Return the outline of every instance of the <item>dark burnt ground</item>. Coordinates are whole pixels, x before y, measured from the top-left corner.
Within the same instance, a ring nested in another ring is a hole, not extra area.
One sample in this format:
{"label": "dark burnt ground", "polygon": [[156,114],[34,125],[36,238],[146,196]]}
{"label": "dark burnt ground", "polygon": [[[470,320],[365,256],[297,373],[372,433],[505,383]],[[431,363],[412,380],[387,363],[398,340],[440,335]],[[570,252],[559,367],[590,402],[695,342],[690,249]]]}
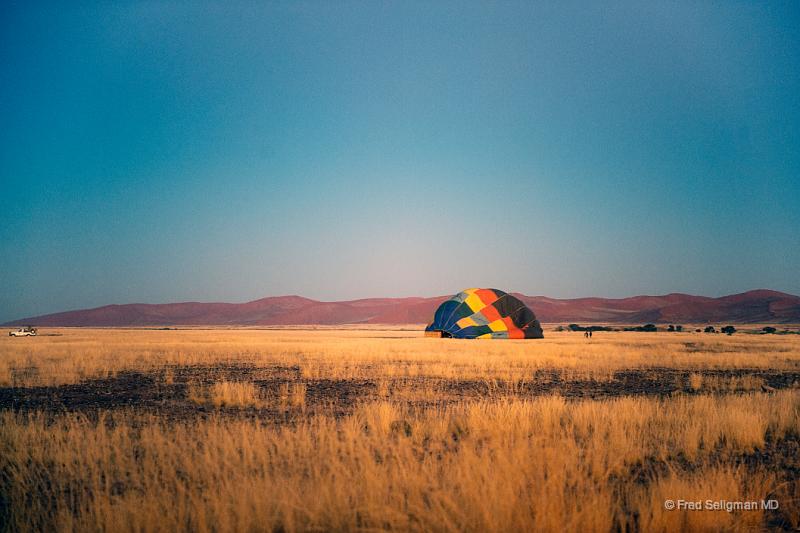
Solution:
{"label": "dark burnt ground", "polygon": [[[349,414],[358,401],[375,397],[375,383],[364,380],[298,380],[299,368],[293,378],[291,369],[279,369],[267,378],[260,378],[264,373],[262,368],[256,375],[253,367],[239,365],[223,367],[182,367],[169,369],[173,375],[171,382],[165,381],[165,372],[142,373],[138,372],[122,372],[114,377],[88,380],[75,384],[57,386],[0,388],[0,408],[20,412],[37,410],[49,413],[82,412],[93,415],[101,411],[124,410],[156,414],[179,420],[207,416],[213,413],[243,417],[255,417],[278,424],[289,422],[304,414],[321,413],[337,416]],[[210,385],[221,380],[253,382],[264,399],[260,407],[216,407],[210,404],[197,403],[189,399],[189,384],[199,386]],[[305,405],[301,407],[291,405],[282,387],[302,382],[306,386]]]}
{"label": "dark burnt ground", "polygon": [[[255,417],[280,424],[315,413],[339,416],[349,414],[357,403],[379,399],[390,399],[422,407],[506,396],[526,398],[548,395],[559,395],[569,399],[601,399],[628,396],[666,397],[676,394],[708,394],[708,389],[693,390],[689,384],[690,374],[700,374],[705,378],[725,379],[752,377],[764,384],[766,391],[800,387],[800,373],[750,369],[689,371],[666,368],[655,368],[617,371],[610,380],[565,379],[558,370],[539,370],[531,379],[513,387],[501,382],[482,380],[453,380],[424,377],[386,379],[378,381],[363,379],[302,379],[299,367],[257,367],[250,365],[233,365],[172,367],[148,373],[122,372],[113,377],[87,380],[76,384],[53,386],[0,388],[0,409],[17,411],[76,412],[92,412],[124,409],[163,415],[177,420],[217,413],[234,416]],[[189,386],[208,386],[221,380],[253,382],[264,400],[260,407],[228,408],[193,402],[189,398]],[[303,405],[293,405],[287,397],[287,386],[305,384],[305,401]],[[731,389],[714,393],[735,394],[751,391]]]}

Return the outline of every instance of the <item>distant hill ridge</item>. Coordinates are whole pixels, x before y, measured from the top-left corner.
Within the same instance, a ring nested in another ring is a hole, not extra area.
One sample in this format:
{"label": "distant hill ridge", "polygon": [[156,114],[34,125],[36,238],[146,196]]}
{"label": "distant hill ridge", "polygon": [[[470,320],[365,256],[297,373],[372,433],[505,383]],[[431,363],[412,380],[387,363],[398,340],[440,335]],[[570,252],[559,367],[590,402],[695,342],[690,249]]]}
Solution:
{"label": "distant hill ridge", "polygon": [[[134,326],[221,325],[306,325],[369,324],[418,324],[430,322],[435,310],[450,295],[433,297],[377,298],[332,302],[322,302],[298,296],[268,297],[245,303],[203,303],[193,302],[162,304],[139,304],[109,305],[92,309],[70,311],[20,319],[3,325],[72,326],[92,326],[111,327]],[[572,299],[561,299],[513,293],[532,308],[541,322],[612,323],[800,323],[800,297],[776,291],[760,289],[718,298],[675,293],[659,296],[639,296],[617,299],[592,297]]]}

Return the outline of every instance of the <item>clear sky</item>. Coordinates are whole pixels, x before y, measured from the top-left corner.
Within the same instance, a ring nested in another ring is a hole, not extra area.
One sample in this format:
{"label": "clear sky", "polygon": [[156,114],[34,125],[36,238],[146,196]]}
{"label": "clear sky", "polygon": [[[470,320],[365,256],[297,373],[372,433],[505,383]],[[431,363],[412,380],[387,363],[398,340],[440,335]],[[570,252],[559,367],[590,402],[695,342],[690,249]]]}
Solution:
{"label": "clear sky", "polygon": [[627,3],[355,2],[151,2],[77,3],[2,2],[0,18],[0,320],[118,302],[245,301],[269,295],[296,294],[325,300],[377,296],[440,295],[476,285],[557,297],[613,296],[683,292],[717,296],[762,287],[800,294],[800,9],[796,2],[634,2]]}

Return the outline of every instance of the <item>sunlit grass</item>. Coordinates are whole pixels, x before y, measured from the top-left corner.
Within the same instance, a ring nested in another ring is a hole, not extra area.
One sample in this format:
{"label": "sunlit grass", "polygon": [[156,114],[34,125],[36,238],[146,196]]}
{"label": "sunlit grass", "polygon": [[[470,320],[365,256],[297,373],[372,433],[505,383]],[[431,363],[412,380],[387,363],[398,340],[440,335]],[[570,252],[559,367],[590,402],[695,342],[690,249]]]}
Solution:
{"label": "sunlit grass", "polygon": [[[81,383],[137,371],[155,394],[169,394],[170,401],[151,411],[129,402],[125,408],[76,410],[38,408],[0,411],[0,530],[113,531],[313,531],[382,530],[417,531],[591,531],[760,530],[772,519],[788,529],[800,525],[800,482],[780,469],[800,467],[794,454],[800,434],[800,384],[783,383],[780,391],[767,386],[764,372],[797,372],[800,367],[800,336],[705,336],[701,334],[598,333],[590,342],[579,334],[547,332],[546,340],[477,342],[422,338],[419,331],[257,331],[249,330],[129,331],[65,329],[62,336],[0,340],[0,387],[17,386],[13,397],[22,397],[34,387]],[[572,400],[552,394],[557,385],[620,384],[617,373],[637,369],[647,384],[667,378],[672,386],[660,397],[646,391],[618,391],[615,398]],[[697,513],[664,509],[665,499],[761,500],[779,498],[782,508],[770,517],[765,511]]]}
{"label": "sunlit grass", "polygon": [[609,381],[616,371],[635,368],[673,368],[689,370],[737,369],[800,370],[800,336],[749,335],[719,336],[691,333],[597,333],[589,342],[578,333],[546,332],[546,339],[531,341],[478,342],[424,338],[419,331],[397,330],[336,331],[258,330],[98,330],[64,329],[61,337],[22,338],[0,337],[0,386],[36,386],[75,383],[85,379],[109,377],[123,371],[151,371],[169,366],[248,364],[264,368],[297,368],[303,379],[356,379],[437,378],[451,380],[497,380],[512,382],[528,379],[538,370],[556,370],[566,379]]}
{"label": "sunlit grass", "polygon": [[258,389],[253,383],[247,382],[226,381],[214,382],[210,387],[196,384],[190,384],[187,389],[187,398],[191,401],[198,404],[209,404],[219,407],[258,407],[265,404]]}
{"label": "sunlit grass", "polygon": [[[0,471],[5,472],[0,489],[8,496],[10,529],[133,531],[277,531],[384,529],[428,531],[605,531],[629,527],[650,531],[707,528],[751,529],[763,523],[763,511],[708,514],[663,510],[664,499],[762,499],[796,489],[779,484],[773,472],[732,466],[735,459],[764,445],[768,432],[775,439],[800,432],[800,392],[718,398],[706,396],[668,400],[635,398],[572,402],[554,396],[530,400],[492,400],[418,412],[396,402],[368,402],[345,418],[311,417],[291,427],[272,428],[255,421],[216,418],[176,424],[133,412],[110,413],[97,420],[71,413],[50,418],[39,413],[0,413]],[[653,466],[647,483],[633,482],[643,464]]]}

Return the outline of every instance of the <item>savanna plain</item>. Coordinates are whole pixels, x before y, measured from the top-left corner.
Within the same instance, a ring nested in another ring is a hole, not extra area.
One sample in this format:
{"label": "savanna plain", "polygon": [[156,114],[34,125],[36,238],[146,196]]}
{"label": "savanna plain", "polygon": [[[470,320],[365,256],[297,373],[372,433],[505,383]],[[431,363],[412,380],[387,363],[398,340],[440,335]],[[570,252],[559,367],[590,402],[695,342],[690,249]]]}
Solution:
{"label": "savanna plain", "polygon": [[[340,531],[363,530],[438,531],[730,531],[793,530],[800,528],[800,335],[598,332],[589,340],[579,332],[555,332],[546,326],[544,340],[471,341],[424,338],[419,328],[157,330],[61,329],[33,338],[0,337],[0,527],[5,531]],[[720,510],[668,509],[667,501],[720,502]],[[727,509],[728,502],[758,502],[754,509]],[[760,502],[771,500],[779,504],[766,509]]]}

